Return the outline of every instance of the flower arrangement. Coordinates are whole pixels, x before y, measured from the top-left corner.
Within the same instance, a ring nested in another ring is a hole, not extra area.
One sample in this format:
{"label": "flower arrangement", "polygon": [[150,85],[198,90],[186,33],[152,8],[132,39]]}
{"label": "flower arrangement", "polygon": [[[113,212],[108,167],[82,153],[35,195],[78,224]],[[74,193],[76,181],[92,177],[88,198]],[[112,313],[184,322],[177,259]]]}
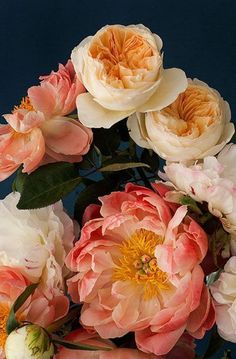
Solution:
{"label": "flower arrangement", "polygon": [[[3,115],[8,124],[0,125],[0,181],[4,180],[15,172],[11,193],[0,201],[0,359],[54,358],[145,359],[208,358],[223,341],[236,342],[236,145],[229,143],[234,134],[229,105],[216,90],[196,79],[188,79],[183,71],[177,68],[165,69],[161,38],[142,25],[129,26],[113,25],[103,27],[93,36],[87,37],[74,49],[66,65],[59,65],[59,70],[41,78],[39,85],[30,87],[27,94],[11,113]],[[73,216],[69,216],[63,206],[61,199],[74,190],[76,194]],[[197,354],[195,339],[201,339],[211,330],[210,345],[202,357]],[[226,350],[223,358],[230,358],[230,353]]]}

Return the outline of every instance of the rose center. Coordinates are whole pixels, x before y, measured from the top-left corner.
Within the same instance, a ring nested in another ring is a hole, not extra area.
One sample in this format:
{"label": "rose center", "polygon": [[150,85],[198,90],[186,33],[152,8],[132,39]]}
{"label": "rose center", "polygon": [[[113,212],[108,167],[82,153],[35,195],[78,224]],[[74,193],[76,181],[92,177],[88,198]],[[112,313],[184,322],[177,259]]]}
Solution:
{"label": "rose center", "polygon": [[34,111],[34,107],[32,105],[28,96],[24,97],[23,97],[19,106],[14,106],[14,108],[12,112],[14,113],[16,111],[20,109],[24,109],[30,111]]}
{"label": "rose center", "polygon": [[[139,76],[139,82],[135,83],[137,87],[143,76],[142,72],[146,73],[146,72],[151,70],[152,66],[150,59],[155,55],[157,55],[159,67],[160,57],[156,49],[153,49],[146,39],[139,35],[138,33],[131,29],[126,29],[114,27],[110,27],[101,34],[102,35],[96,37],[92,43],[89,50],[92,57],[98,60],[103,64],[109,83],[118,88],[129,88],[128,79]],[[140,71],[140,69],[144,70]]]}
{"label": "rose center", "polygon": [[171,130],[179,136],[187,136],[192,134],[197,137],[204,133],[209,126],[216,122],[219,117],[220,110],[218,101],[214,93],[207,88],[202,86],[189,85],[189,86],[185,92],[179,95],[175,102],[170,105],[161,111],[163,115],[171,119],[168,124],[168,126]]}
{"label": "rose center", "polygon": [[0,304],[0,348],[4,348],[4,347],[6,340],[7,336],[6,329],[6,325],[8,317],[10,311],[9,306],[8,306],[4,304]]}
{"label": "rose center", "polygon": [[163,238],[151,231],[140,229],[133,234],[127,241],[123,241],[120,247],[120,255],[117,261],[115,261],[117,266],[114,270],[113,275],[113,280],[116,281],[120,280],[123,281],[131,281],[142,288],[143,290],[144,299],[148,300],[158,295],[161,290],[169,288],[168,277],[166,273],[160,270],[156,259],[154,255],[155,249],[157,245],[163,243]]}

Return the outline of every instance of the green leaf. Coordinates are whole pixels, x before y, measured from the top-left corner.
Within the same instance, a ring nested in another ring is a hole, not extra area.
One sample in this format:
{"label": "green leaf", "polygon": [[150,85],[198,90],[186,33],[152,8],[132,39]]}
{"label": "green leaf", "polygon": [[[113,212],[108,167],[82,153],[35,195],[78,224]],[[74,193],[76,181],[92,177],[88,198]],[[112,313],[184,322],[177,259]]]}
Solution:
{"label": "green leaf", "polygon": [[220,337],[217,331],[213,331],[215,332],[212,332],[211,336],[206,353],[205,354],[203,357],[203,359],[207,359],[212,357],[211,356],[215,353],[218,352],[224,343],[224,339]]}
{"label": "green leaf", "polygon": [[16,192],[22,193],[24,186],[25,181],[28,176],[27,174],[22,172],[22,166],[17,172],[16,178],[15,179],[12,185],[12,190],[14,191],[18,191]]}
{"label": "green leaf", "polygon": [[145,167],[149,168],[149,165],[145,164],[146,163],[136,162],[128,162],[126,163],[114,163],[103,167],[98,170],[101,172],[111,172],[124,170],[128,169],[141,167]]}
{"label": "green leaf", "polygon": [[8,335],[20,325],[16,318],[16,312],[18,311],[28,298],[29,296],[33,294],[36,289],[38,285],[39,284],[31,284],[25,289],[23,293],[19,296],[18,297],[12,306],[9,314],[6,326],[7,333]]}
{"label": "green leaf", "polygon": [[87,187],[83,190],[82,190],[77,199],[75,206],[75,210],[74,215],[76,220],[81,224],[83,215],[86,208],[89,204],[95,204],[99,203],[98,197],[109,193],[113,190],[115,190],[115,188],[121,179],[117,176],[117,178],[107,178],[91,184],[86,186]]}
{"label": "green leaf", "polygon": [[157,172],[159,168],[159,157],[154,151],[146,149],[144,149],[141,155],[141,161],[149,165],[151,167],[146,171],[153,173]]}
{"label": "green leaf", "polygon": [[19,201],[16,208],[23,209],[33,209],[38,208],[45,207],[56,202],[74,190],[81,182],[81,177],[79,177],[75,165],[70,163],[58,162],[60,163],[55,163],[46,165],[39,168],[31,174],[26,176],[23,182],[22,187],[21,196]]}
{"label": "green leaf", "polygon": [[200,215],[202,215],[202,211],[201,210],[198,206],[196,201],[190,197],[185,195],[183,195],[180,201],[180,202],[182,205],[186,205],[194,212]]}
{"label": "green leaf", "polygon": [[207,286],[209,286],[213,284],[219,277],[221,273],[224,270],[220,269],[218,271],[214,272],[213,272],[210,274],[206,276],[206,280]]}
{"label": "green leaf", "polygon": [[100,350],[104,351],[108,351],[112,350],[112,347],[108,347],[104,346],[104,342],[101,346],[102,347],[89,345],[77,342],[72,342],[56,337],[52,337],[52,339],[53,343],[61,345],[69,349],[75,350],[79,350],[96,351]]}

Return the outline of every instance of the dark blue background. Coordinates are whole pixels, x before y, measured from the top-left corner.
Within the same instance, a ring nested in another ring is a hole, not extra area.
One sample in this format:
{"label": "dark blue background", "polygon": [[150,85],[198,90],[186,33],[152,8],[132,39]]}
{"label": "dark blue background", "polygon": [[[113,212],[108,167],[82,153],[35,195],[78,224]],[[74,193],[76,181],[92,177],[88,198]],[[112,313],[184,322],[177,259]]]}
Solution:
{"label": "dark blue background", "polygon": [[[218,90],[231,105],[233,119],[236,115],[236,104],[235,100],[236,88],[236,28],[235,24],[236,10],[236,0],[230,0],[134,0],[90,0],[38,0],[1,0],[0,15],[0,113],[9,113],[14,106],[27,93],[27,88],[36,83],[40,75],[49,73],[53,69],[57,69],[58,62],[64,63],[70,55],[71,50],[85,37],[94,33],[103,25],[116,23],[127,24],[142,23],[161,36],[164,42],[164,59],[165,67],[175,66],[184,69],[189,77],[196,77],[206,82]],[[10,191],[12,179],[0,183],[0,197],[2,198]]]}

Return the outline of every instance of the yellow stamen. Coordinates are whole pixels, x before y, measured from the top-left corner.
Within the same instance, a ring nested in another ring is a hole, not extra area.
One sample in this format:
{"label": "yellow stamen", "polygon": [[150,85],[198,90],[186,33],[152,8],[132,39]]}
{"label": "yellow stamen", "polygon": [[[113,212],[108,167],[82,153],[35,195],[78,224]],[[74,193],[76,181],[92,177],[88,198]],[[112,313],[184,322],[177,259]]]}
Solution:
{"label": "yellow stamen", "polygon": [[6,327],[6,325],[10,309],[8,305],[4,304],[0,304],[0,348],[4,348],[5,343],[7,338]]}
{"label": "yellow stamen", "polygon": [[24,97],[23,97],[19,106],[14,106],[13,113],[18,110],[21,109],[25,109],[29,111],[33,111],[34,109],[32,105],[28,96]]}
{"label": "yellow stamen", "polygon": [[170,284],[168,282],[168,275],[159,268],[154,254],[156,246],[163,243],[163,238],[151,231],[140,229],[133,234],[127,241],[123,241],[120,246],[120,257],[115,261],[117,266],[114,270],[113,275],[113,281],[125,281],[129,280],[143,288],[144,299],[148,300],[159,295],[160,290],[166,290],[170,288]]}

